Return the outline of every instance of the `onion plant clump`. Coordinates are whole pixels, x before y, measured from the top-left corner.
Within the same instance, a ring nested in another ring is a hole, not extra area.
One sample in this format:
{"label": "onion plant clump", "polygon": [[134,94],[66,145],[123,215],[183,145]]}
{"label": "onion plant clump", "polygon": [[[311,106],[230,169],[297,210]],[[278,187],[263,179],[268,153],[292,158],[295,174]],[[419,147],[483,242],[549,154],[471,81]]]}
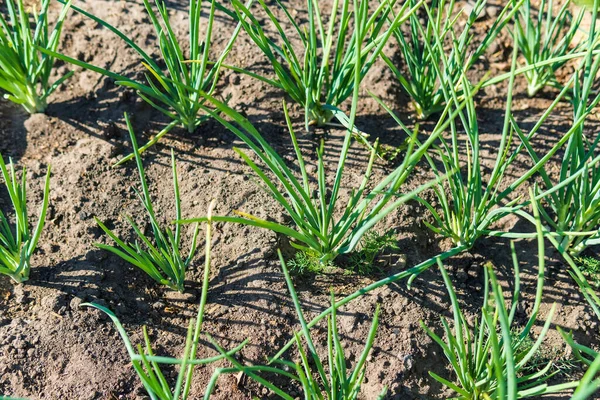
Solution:
{"label": "onion plant clump", "polygon": [[[322,126],[327,124],[334,118],[335,108],[349,98],[378,58],[391,35],[415,10],[422,2],[416,3],[411,9],[406,1],[396,15],[385,22],[397,0],[382,0],[372,12],[368,0],[333,0],[330,16],[323,15],[322,5],[316,0],[306,0],[308,27],[301,26],[282,0],[276,2],[286,21],[279,20],[275,11],[263,0],[258,1],[272,26],[275,33],[271,35],[250,9],[239,0],[232,0],[232,5],[243,28],[252,40],[268,59],[277,77],[270,79],[240,68],[231,68],[250,75],[284,91],[288,96],[305,109],[305,119],[307,130],[310,125]],[[293,27],[292,32],[287,33],[282,27],[284,21]],[[299,49],[293,46],[297,41],[300,45]]]}
{"label": "onion plant clump", "polygon": [[[116,246],[101,244],[95,244],[100,248],[111,252],[144,271],[154,280],[169,287],[174,290],[184,291],[185,274],[196,253],[199,228],[198,223],[195,227],[188,256],[184,257],[181,250],[181,225],[176,225],[174,231],[169,227],[163,229],[158,222],[150,196],[145,173],[134,132],[128,117],[126,113],[125,118],[129,131],[141,184],[142,192],[135,191],[145,210],[152,230],[154,241],[150,240],[144,233],[144,229],[139,227],[137,223],[129,216],[125,217],[134,231],[137,237],[134,243],[127,243],[121,239],[96,217],[96,221],[102,230],[115,242]],[[181,220],[181,204],[178,179],[174,152],[171,153],[176,218]]]}
{"label": "onion plant clump", "polygon": [[[593,21],[587,42],[587,53],[572,78],[573,84],[573,97],[572,101],[574,110],[572,131],[565,148],[560,165],[560,170],[557,177],[544,169],[539,170],[546,196],[542,196],[540,188],[536,197],[544,220],[553,231],[560,236],[559,251],[567,251],[572,255],[577,255],[590,246],[600,244],[600,174],[598,145],[600,141],[600,135],[590,134],[586,123],[589,116],[600,102],[600,95],[594,93],[594,83],[600,69],[600,57],[594,51],[596,47],[596,26]],[[533,148],[531,137],[523,139],[530,157],[536,162],[540,157]],[[598,11],[595,7],[592,12],[592,21],[596,18]]]}
{"label": "onion plant clump", "polygon": [[[220,69],[239,32],[239,25],[215,62],[209,60],[216,10],[220,7],[215,0],[211,0],[206,26],[202,35],[202,0],[190,0],[189,15],[188,43],[184,45],[175,35],[169,19],[169,11],[164,2],[160,0],[155,0],[156,12],[148,0],[144,0],[144,5],[155,30],[161,58],[157,60],[152,57],[125,34],[105,21],[73,5],[74,10],[92,19],[117,35],[139,55],[146,70],[145,76],[146,82],[140,82],[128,77],[52,51],[42,51],[55,57],[114,79],[116,84],[134,89],[140,97],[157,110],[173,120],[151,140],[139,149],[141,153],[158,141],[174,127],[180,125],[191,133],[208,117],[200,112],[204,100],[199,92],[213,93],[218,82]],[[134,158],[132,154],[120,160],[119,164]],[[189,45],[189,54],[185,54],[183,49]]]}
{"label": "onion plant clump", "polygon": [[[519,50],[523,57],[526,65],[530,65],[534,68],[524,73],[528,83],[528,96],[533,97],[539,91],[547,86],[561,87],[555,76],[557,70],[566,64],[567,60],[560,57],[578,52],[582,49],[582,45],[573,42],[585,13],[583,8],[574,19],[569,9],[571,1],[565,2],[560,8],[558,13],[554,15],[552,0],[542,0],[539,5],[537,16],[533,14],[530,0],[526,0],[515,19],[516,31],[516,40]],[[542,62],[553,58],[558,60],[550,65],[537,66]]]}
{"label": "onion plant clump", "polygon": [[31,258],[36,249],[46,220],[46,216],[49,203],[50,181],[50,166],[47,171],[44,187],[43,198],[38,222],[33,230],[29,226],[30,221],[27,204],[27,184],[26,179],[27,171],[23,167],[21,179],[17,178],[14,164],[10,159],[8,168],[0,154],[0,169],[6,190],[7,190],[14,213],[14,227],[12,227],[8,216],[0,210],[0,273],[8,276],[18,283],[28,281],[31,267]]}
{"label": "onion plant clump", "polygon": [[538,397],[546,394],[560,392],[577,386],[578,382],[550,385],[546,383],[557,371],[551,373],[552,361],[538,371],[532,371],[527,366],[540,347],[549,329],[557,304],[554,304],[540,333],[532,346],[522,347],[523,341],[530,340],[531,330],[536,323],[543,292],[545,263],[544,258],[544,234],[538,218],[537,231],[539,262],[536,297],[531,315],[524,328],[515,327],[515,316],[518,305],[520,286],[518,262],[513,244],[511,243],[515,275],[514,290],[510,308],[506,308],[506,300],[490,263],[485,268],[484,299],[480,320],[469,326],[460,307],[450,279],[443,265],[439,263],[440,270],[449,294],[452,305],[454,327],[442,318],[445,340],[436,334],[422,323],[421,324],[434,341],[442,348],[456,376],[455,382],[430,372],[433,378],[455,392],[458,399],[472,400],[503,399],[514,400],[524,398]]}
{"label": "onion plant clump", "polygon": [[[340,255],[353,251],[367,232],[378,222],[418,193],[434,183],[425,184],[408,193],[401,193],[402,186],[429,146],[438,138],[448,125],[445,119],[435,127],[427,140],[422,144],[417,143],[416,132],[411,132],[407,151],[404,160],[393,172],[376,184],[371,183],[371,174],[377,151],[377,144],[372,148],[369,161],[360,186],[352,189],[346,201],[341,200],[341,184],[354,131],[347,130],[338,160],[332,186],[329,187],[324,159],[324,142],[317,149],[318,164],[315,178],[311,181],[286,105],[284,110],[292,144],[296,154],[296,164],[299,169],[299,178],[287,165],[283,159],[265,140],[249,121],[226,104],[210,96],[205,95],[215,110],[206,109],[212,116],[235,134],[253,151],[260,163],[256,162],[241,149],[234,149],[253,171],[265,189],[285,211],[292,222],[292,226],[265,220],[243,211],[234,211],[238,216],[213,216],[214,221],[231,222],[260,227],[280,233],[291,239],[291,245],[297,249],[315,255],[325,265]],[[354,126],[341,111],[336,111],[335,115],[344,126]],[[185,223],[206,221],[203,217],[181,221]],[[355,89],[354,102],[359,95]],[[450,101],[449,110],[454,103]],[[350,120],[353,121],[353,111]]]}
{"label": "onion plant clump", "polygon": [[[354,400],[358,398],[365,375],[368,356],[373,346],[378,326],[380,307],[377,307],[363,350],[354,363],[353,370],[350,370],[348,361],[341,343],[337,318],[335,295],[331,295],[332,312],[327,321],[327,347],[324,358],[318,354],[314,339],[308,326],[303,311],[288,270],[280,251],[279,256],[286,282],[302,328],[301,334],[295,334],[294,339],[299,357],[299,361],[274,360],[267,366],[246,366],[220,348],[221,354],[233,364],[233,368],[226,368],[215,371],[204,400],[209,400],[212,389],[221,374],[243,373],[264,386],[280,397],[286,400],[295,400],[298,395],[291,395],[268,380],[262,377],[258,373],[270,373],[299,384],[304,399],[311,400],[332,400],[337,399]],[[376,398],[383,399],[388,389],[383,388],[382,393]],[[217,348],[216,342],[212,341]]]}
{"label": "onion plant clump", "polygon": [[[244,347],[247,341],[242,343],[233,349],[223,354],[203,359],[196,359],[197,352],[203,325],[205,307],[207,303],[210,276],[211,260],[210,245],[212,241],[212,226],[209,218],[206,233],[205,262],[200,303],[196,319],[192,319],[189,324],[184,351],[181,358],[176,358],[156,356],[151,346],[151,342],[146,327],[143,328],[144,346],[138,345],[136,350],[132,344],[125,330],[115,314],[105,307],[91,303],[85,303],[81,306],[88,306],[96,308],[107,314],[111,318],[125,345],[133,366],[145,389],[152,400],[184,400],[190,397],[190,391],[194,369],[200,365],[208,365],[233,355]],[[169,383],[161,368],[166,365],[179,365],[179,370],[175,384]],[[208,213],[210,217],[212,207],[212,203]]]}
{"label": "onion plant clump", "polygon": [[[488,0],[477,0],[462,26],[460,19],[464,10],[456,13],[454,0],[435,0],[430,3],[423,3],[423,13],[415,12],[409,15],[409,33],[404,33],[400,25],[392,32],[399,45],[406,68],[405,74],[382,52],[382,57],[411,99],[418,118],[427,119],[431,114],[443,111],[445,99],[442,85],[453,85],[459,88],[461,75],[472,67],[485,52],[497,35],[512,18],[521,5],[523,1],[507,4],[477,46],[473,48],[473,27],[475,22],[484,11]],[[417,0],[407,2],[412,6],[417,4]],[[447,41],[453,44],[449,48],[446,44]],[[443,63],[444,58],[451,61]]]}
{"label": "onion plant clump", "polygon": [[[8,0],[4,3],[8,9],[8,19],[0,14],[0,89],[5,92],[4,97],[17,104],[21,104],[28,113],[43,113],[46,109],[48,96],[62,83],[71,76],[72,72],[66,74],[54,82],[50,81],[55,62],[55,57],[39,53],[38,47],[54,52],[60,43],[60,38],[64,20],[70,7],[70,1],[65,4],[55,23],[54,29],[50,29],[48,17],[48,10],[51,0],[42,0],[39,14],[34,7],[31,16],[26,10],[22,0]],[[35,21],[32,29],[31,20]]]}
{"label": "onion plant clump", "polygon": [[[561,100],[565,97],[569,87],[564,87],[555,100],[541,116],[534,127],[526,134],[522,132],[514,118],[512,111],[512,103],[516,71],[517,53],[515,48],[512,58],[511,72],[508,76],[508,89],[503,127],[498,139],[498,147],[494,149],[495,157],[490,174],[482,164],[481,131],[478,119],[478,110],[473,94],[458,88],[451,77],[443,77],[442,91],[446,102],[462,98],[466,105],[463,110],[457,111],[457,117],[449,119],[450,132],[448,137],[441,136],[425,156],[433,172],[437,176],[448,174],[447,182],[439,180],[434,189],[435,198],[439,206],[435,207],[423,198],[417,198],[430,212],[433,217],[433,222],[423,222],[433,231],[445,237],[451,238],[455,244],[470,247],[482,236],[489,235],[491,226],[502,218],[523,208],[525,204],[519,196],[511,198],[517,189],[538,172],[544,174],[544,167],[560,149],[574,137],[583,122],[579,120],[541,157],[535,157],[533,165],[522,174],[511,182],[506,182],[506,171],[524,149],[530,150],[529,140],[537,135]],[[464,72],[459,79],[461,88],[471,86]],[[536,198],[536,202],[548,196],[548,192],[539,192]],[[493,232],[495,236],[510,235],[515,238],[514,233]],[[522,140],[518,145],[515,140],[517,136]],[[451,61],[443,60],[443,64],[448,65]]]}

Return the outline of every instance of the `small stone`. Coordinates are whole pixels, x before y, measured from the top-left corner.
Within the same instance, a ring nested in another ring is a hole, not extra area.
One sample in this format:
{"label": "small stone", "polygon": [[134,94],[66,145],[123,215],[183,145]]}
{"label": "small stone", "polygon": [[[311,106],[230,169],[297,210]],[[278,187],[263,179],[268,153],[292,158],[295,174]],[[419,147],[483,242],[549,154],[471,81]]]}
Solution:
{"label": "small stone", "polygon": [[27,295],[24,289],[24,287],[22,284],[14,287],[14,289],[13,294],[15,298],[15,302],[19,304],[24,304],[27,300]]}
{"label": "small stone", "polygon": [[190,291],[191,292],[186,292],[182,293],[177,291],[172,290],[165,293],[164,297],[168,300],[176,302],[183,302],[190,303],[195,301],[196,299],[196,294]]}
{"label": "small stone", "polygon": [[413,358],[411,354],[406,354],[408,355],[403,355],[401,359],[402,359],[403,365],[405,371],[411,371],[414,365]]}
{"label": "small stone", "polygon": [[51,294],[44,297],[41,302],[42,307],[49,311],[58,312],[62,308],[66,306],[66,296],[62,293],[54,293],[56,294]]}
{"label": "small stone", "polygon": [[83,303],[82,299],[78,297],[75,297],[70,301],[69,305],[70,309],[74,311],[77,311],[82,303]]}

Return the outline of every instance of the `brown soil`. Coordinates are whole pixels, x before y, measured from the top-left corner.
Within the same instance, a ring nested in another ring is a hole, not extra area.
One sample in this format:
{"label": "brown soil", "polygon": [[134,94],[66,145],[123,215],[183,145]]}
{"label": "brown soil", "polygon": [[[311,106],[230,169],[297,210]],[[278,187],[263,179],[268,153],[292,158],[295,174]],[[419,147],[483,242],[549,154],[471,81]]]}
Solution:
{"label": "brown soil", "polygon": [[[41,201],[40,190],[48,164],[53,168],[50,212],[39,250],[34,257],[30,280],[24,285],[14,285],[6,278],[0,279],[0,394],[37,399],[123,399],[146,398],[113,324],[99,312],[78,305],[89,300],[110,307],[122,321],[135,344],[140,342],[142,325],[147,325],[158,354],[177,356],[182,352],[188,320],[196,314],[203,262],[199,254],[189,272],[186,295],[173,294],[127,263],[94,247],[94,242],[107,242],[92,218],[96,216],[127,238],[123,215],[145,218],[130,187],[138,184],[134,164],[112,170],[112,162],[131,149],[122,113],[129,112],[141,142],[159,131],[167,120],[128,91],[90,71],[80,71],[53,96],[46,115],[25,115],[20,108],[4,101],[0,103],[0,152],[30,170],[31,210],[37,210]],[[440,348],[420,329],[419,320],[440,332],[439,316],[450,316],[449,302],[439,274],[434,268],[415,281],[410,291],[403,282],[375,291],[343,308],[339,320],[348,354],[360,353],[377,302],[382,305],[381,324],[365,379],[363,398],[372,400],[387,384],[390,399],[438,399],[450,395],[428,375],[428,370],[453,379]],[[246,361],[260,363],[287,342],[298,324],[275,253],[282,239],[269,231],[226,224],[218,226],[212,245],[213,267],[205,330],[228,348],[249,337],[250,343],[241,353]],[[165,222],[173,218],[170,153],[172,147],[177,156],[185,216],[203,216],[212,198],[216,199],[219,215],[240,209],[281,221],[282,213],[275,203],[249,179],[251,171],[232,150],[240,141],[216,122],[208,122],[191,135],[179,128],[144,156],[153,197]],[[425,208],[409,203],[376,227],[381,232],[394,229],[407,262],[366,277],[336,273],[295,279],[309,317],[328,306],[330,286],[340,297],[384,276],[416,264],[450,246],[428,231],[421,221],[428,217]],[[293,153],[281,110],[282,93],[248,77],[225,73],[218,93],[231,97],[230,105],[246,114],[275,148],[291,160]],[[133,52],[109,31],[75,13],[66,22],[62,52],[127,75],[139,74],[143,68]],[[484,239],[470,251],[448,261],[461,303],[470,315],[478,312],[482,299],[483,264],[493,262],[508,291],[512,285],[510,253],[507,240]],[[544,321],[553,301],[559,304],[555,325],[575,330],[579,341],[596,344],[597,323],[556,254],[548,248],[549,267],[540,321]],[[156,38],[141,1],[87,0],[78,4],[122,30],[151,51]],[[503,117],[505,86],[486,88],[479,100],[486,166],[492,164]],[[393,107],[408,123],[413,124],[410,103],[384,65],[376,65],[363,85]],[[400,145],[405,137],[365,91],[360,101],[359,126],[391,145]],[[520,321],[525,321],[535,289],[536,244],[521,240],[517,245],[523,276]],[[333,130],[304,133],[301,110],[292,107],[302,146],[315,162],[313,150],[322,136],[327,140],[327,165],[333,168],[344,133]],[[227,63],[271,74],[265,59],[242,33]],[[216,399],[272,398],[262,388],[234,377],[220,379]],[[519,94],[514,107],[517,120],[531,125],[556,95],[550,90],[531,100]],[[504,34],[476,71],[506,72],[511,42]],[[537,146],[545,150],[567,126],[570,114],[568,103],[556,111]],[[364,147],[353,145],[344,188],[353,187],[367,164]],[[169,1],[176,31],[182,38],[187,28],[185,0]],[[217,20],[215,48],[226,43],[234,25],[224,17]],[[199,398],[215,366],[196,370],[193,398]],[[416,171],[409,187],[423,183],[429,174],[424,167]],[[529,161],[523,156],[509,173],[509,178],[519,176]],[[502,222],[503,229],[531,230],[513,218]],[[374,178],[383,177],[395,164],[378,162]],[[548,335],[547,346],[565,349],[555,330]],[[0,190],[0,207],[8,209],[7,194]],[[291,0],[290,7],[303,10],[304,0]],[[484,16],[478,27],[485,30],[492,19]],[[216,354],[207,346],[203,346],[198,356]],[[401,60],[395,43],[387,51]],[[525,93],[523,80],[519,79],[517,93]],[[325,338],[322,324],[317,337]],[[60,74],[71,68],[62,64]]]}

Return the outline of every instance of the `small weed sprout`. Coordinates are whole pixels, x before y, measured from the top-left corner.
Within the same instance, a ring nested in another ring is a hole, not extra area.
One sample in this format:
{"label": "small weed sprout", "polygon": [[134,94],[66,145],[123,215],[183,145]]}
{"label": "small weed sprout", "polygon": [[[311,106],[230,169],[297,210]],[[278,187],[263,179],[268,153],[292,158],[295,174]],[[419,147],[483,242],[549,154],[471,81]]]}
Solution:
{"label": "small weed sprout", "polygon": [[349,256],[349,269],[358,273],[366,275],[371,274],[379,266],[375,265],[377,257],[386,251],[395,251],[400,250],[394,230],[381,234],[375,231],[371,231],[365,234],[356,250]]}
{"label": "small weed sprout", "polygon": [[[52,56],[40,54],[38,47],[50,51],[55,51],[60,43],[60,38],[64,20],[70,7],[70,1],[66,3],[56,21],[54,28],[50,31],[48,16],[48,10],[51,0],[43,0],[40,5],[40,12],[36,14],[35,7],[32,16],[26,11],[22,0],[6,0],[5,4],[8,9],[8,20],[0,14],[0,89],[6,92],[5,98],[22,106],[29,114],[42,113],[46,110],[48,96],[67,79],[72,75],[71,71],[51,84],[50,79],[56,59]],[[31,18],[35,21],[34,29],[31,28]]]}
{"label": "small weed sprout", "polygon": [[[181,252],[181,226],[176,224],[174,232],[169,228],[164,229],[159,225],[150,196],[145,173],[134,132],[126,113],[125,118],[131,139],[142,188],[142,193],[136,190],[139,199],[143,205],[149,220],[154,238],[154,243],[149,239],[131,217],[125,217],[138,237],[134,244],[127,243],[120,239],[96,217],[96,221],[102,230],[115,242],[116,246],[101,244],[95,244],[99,248],[112,252],[126,261],[141,269],[156,281],[178,291],[183,292],[186,270],[194,258],[197,248],[197,237],[199,230],[199,224],[195,226],[191,245],[188,256],[184,258]],[[181,220],[181,207],[178,178],[174,153],[171,154],[176,219]]]}
{"label": "small weed sprout", "polygon": [[596,258],[588,256],[581,256],[579,257],[575,257],[574,259],[577,264],[579,268],[588,279],[588,281],[591,281],[596,288],[600,288],[600,261]]}
{"label": "small weed sprout", "polygon": [[[528,94],[531,98],[546,86],[562,87],[556,79],[556,71],[568,62],[563,56],[579,52],[582,48],[582,44],[574,44],[574,39],[585,12],[583,8],[574,19],[569,9],[572,1],[565,1],[556,15],[553,14],[553,0],[542,0],[539,5],[537,17],[532,14],[531,0],[526,0],[515,19],[516,31],[516,42],[527,66],[533,66],[534,68],[523,73],[528,83]],[[558,60],[550,65],[537,66],[545,61],[554,59]]]}
{"label": "small weed sprout", "polygon": [[8,218],[0,209],[0,273],[8,276],[18,283],[28,281],[31,267],[31,256],[35,251],[45,223],[49,203],[50,181],[51,170],[49,166],[46,176],[41,209],[37,224],[32,231],[29,225],[29,216],[27,204],[27,184],[26,180],[27,170],[23,168],[21,180],[17,178],[13,162],[10,159],[8,168],[0,154],[0,169],[14,212],[15,224],[12,228]]}
{"label": "small weed sprout", "polygon": [[299,275],[314,274],[320,274],[335,266],[331,261],[325,264],[321,263],[319,256],[308,250],[306,251],[297,251],[293,258],[288,261],[288,266],[291,271]]}

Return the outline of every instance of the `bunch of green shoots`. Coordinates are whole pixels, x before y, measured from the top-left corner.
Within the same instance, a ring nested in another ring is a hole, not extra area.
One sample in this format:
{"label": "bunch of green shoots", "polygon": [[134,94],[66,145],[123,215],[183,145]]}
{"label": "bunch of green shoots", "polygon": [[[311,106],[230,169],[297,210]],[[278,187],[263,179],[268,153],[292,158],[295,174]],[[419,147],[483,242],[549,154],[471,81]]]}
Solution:
{"label": "bunch of green shoots", "polygon": [[36,227],[33,232],[29,226],[29,217],[27,205],[27,185],[26,180],[27,170],[23,168],[21,180],[17,178],[13,162],[10,160],[8,168],[0,154],[0,169],[14,212],[14,232],[6,215],[0,209],[0,273],[8,276],[18,283],[28,280],[31,266],[30,261],[39,241],[45,222],[49,203],[50,181],[50,167],[47,171],[40,214]]}
{"label": "bunch of green shoots", "polygon": [[597,377],[600,370],[600,356],[598,356],[590,366],[580,381],[579,385],[573,394],[570,400],[585,400],[591,398],[600,389],[600,378]]}
{"label": "bunch of green shoots", "polygon": [[[387,25],[386,21],[397,0],[384,0],[370,13],[368,0],[333,0],[330,16],[322,16],[322,5],[316,0],[307,0],[306,6],[308,26],[300,26],[282,1],[276,1],[292,28],[293,36],[286,33],[271,7],[263,0],[258,0],[274,29],[276,35],[269,35],[254,13],[239,0],[232,0],[232,5],[243,28],[253,41],[269,60],[277,78],[270,79],[242,69],[230,67],[235,70],[250,75],[284,91],[295,102],[304,107],[306,128],[312,125],[321,126],[326,125],[333,119],[336,109],[353,94],[355,86],[359,85],[381,53],[390,36],[419,6],[419,2],[409,9],[409,2],[405,3]],[[297,41],[301,44],[300,51],[293,46]]]}
{"label": "bunch of green shoots", "polygon": [[[517,309],[520,286],[518,262],[514,246],[511,241],[511,251],[513,256],[515,277],[514,290],[510,310],[506,309],[506,299],[490,264],[485,266],[484,302],[481,312],[481,322],[475,321],[473,328],[468,325],[458,303],[457,297],[445,268],[439,263],[440,270],[451,300],[454,317],[454,327],[451,328],[446,320],[442,319],[446,341],[421,323],[423,327],[432,338],[442,349],[456,375],[456,383],[430,372],[432,377],[455,392],[458,399],[471,400],[486,400],[490,399],[507,400],[536,397],[569,389],[577,386],[579,382],[571,382],[549,386],[546,381],[558,371],[549,372],[553,365],[552,361],[538,371],[532,371],[526,367],[540,347],[549,329],[556,308],[554,304],[544,325],[534,344],[523,349],[522,342],[530,338],[531,328],[535,325],[541,302],[544,282],[544,234],[538,217],[537,234],[539,257],[539,266],[536,296],[532,313],[525,327],[517,330],[514,324],[515,313]],[[515,336],[514,331],[520,332]]]}
{"label": "bunch of green shoots", "polygon": [[[461,83],[459,78],[476,63],[506,24],[511,21],[515,13],[521,5],[523,0],[515,4],[508,4],[499,15],[476,48],[472,49],[473,26],[487,5],[487,0],[478,0],[474,5],[459,33],[457,29],[462,12],[455,13],[455,0],[433,0],[431,4],[423,3],[423,13],[415,12],[409,15],[410,30],[406,36],[399,25],[393,32],[399,44],[407,70],[405,74],[382,52],[382,57],[411,99],[418,118],[424,119],[444,109],[445,97],[443,91],[443,85],[452,85],[458,89]],[[412,6],[417,4],[417,0],[409,0],[408,4]],[[453,46],[447,50],[446,41],[450,41]],[[426,22],[423,26],[422,17]]]}
{"label": "bunch of green shoots", "polygon": [[[138,345],[136,350],[133,346],[124,328],[118,319],[108,308],[92,303],[85,303],[81,305],[97,308],[107,314],[115,325],[124,343],[130,357],[133,366],[145,389],[152,400],[184,400],[188,398],[191,387],[194,368],[199,365],[207,365],[231,356],[242,349],[248,341],[242,343],[233,349],[220,355],[203,359],[196,359],[204,317],[204,313],[208,295],[211,261],[210,247],[212,235],[212,226],[209,218],[207,225],[205,264],[200,302],[197,317],[189,323],[185,347],[182,358],[175,358],[156,356],[153,352],[146,327],[143,328],[144,346]],[[180,365],[175,386],[170,385],[161,369],[162,365]],[[209,209],[210,216],[214,202]]]}
{"label": "bunch of green shoots", "polygon": [[[508,90],[502,131],[499,137],[498,147],[493,150],[496,154],[491,173],[487,174],[481,162],[482,157],[481,153],[480,130],[474,95],[462,89],[471,85],[464,73],[460,76],[460,89],[453,84],[455,78],[443,77],[442,91],[446,102],[462,98],[466,105],[463,110],[457,111],[457,117],[450,120],[450,139],[441,136],[433,147],[434,151],[426,155],[429,165],[436,176],[448,174],[447,182],[439,182],[434,188],[435,198],[441,209],[433,207],[431,203],[421,198],[418,199],[431,213],[434,223],[424,222],[428,227],[438,234],[452,239],[455,244],[470,247],[482,236],[490,234],[489,227],[504,217],[522,208],[524,204],[519,197],[510,198],[519,187],[538,172],[544,173],[545,164],[576,134],[583,121],[578,121],[541,157],[536,157],[532,166],[512,182],[505,182],[506,171],[524,148],[530,149],[529,142],[541,129],[561,100],[567,93],[568,87],[563,88],[555,100],[542,115],[527,136],[521,131],[513,117],[512,106],[516,70],[517,52],[515,48],[512,56],[511,71],[508,75]],[[520,136],[521,144],[514,145],[514,135]],[[537,200],[547,197],[549,193],[538,193]],[[443,59],[443,65],[460,60],[447,61]],[[493,232],[497,237],[507,233]],[[460,146],[463,142],[465,151]]]}
{"label": "bunch of green shoots", "polygon": [[[146,70],[146,83],[142,83],[122,75],[52,51],[40,49],[45,53],[55,57],[114,79],[116,84],[134,89],[139,96],[158,111],[168,116],[172,121],[151,140],[139,149],[141,153],[158,141],[174,127],[180,125],[191,133],[208,117],[200,112],[203,99],[199,92],[213,93],[218,82],[221,65],[228,54],[239,32],[239,25],[215,62],[209,61],[216,8],[220,8],[215,0],[211,0],[204,36],[201,31],[202,0],[190,0],[189,16],[189,54],[185,55],[183,51],[184,46],[175,35],[169,19],[169,11],[162,0],[155,0],[156,12],[148,0],[144,0],[145,7],[155,29],[161,56],[161,60],[155,60],[121,31],[97,17],[75,6],[74,10],[92,19],[117,35],[129,46],[138,53]],[[132,154],[119,161],[119,164],[134,158]],[[160,67],[159,64],[165,64],[166,70]]]}
{"label": "bunch of green shoots", "polygon": [[[354,369],[349,371],[348,362],[341,343],[337,319],[335,296],[331,295],[332,313],[327,322],[327,345],[326,360],[322,360],[317,350],[288,270],[280,252],[279,256],[284,274],[302,329],[302,334],[295,334],[294,340],[298,351],[300,360],[296,362],[280,360],[273,360],[270,366],[245,366],[211,340],[214,346],[233,364],[232,368],[219,369],[214,373],[204,399],[208,400],[219,377],[224,374],[243,373],[264,386],[280,397],[286,400],[294,400],[298,396],[292,396],[266,379],[257,374],[266,373],[274,374],[300,385],[304,400],[333,400],[337,399],[354,400],[358,398],[365,375],[367,358],[373,346],[378,326],[379,314],[379,307],[377,307],[364,348],[354,365]],[[385,387],[377,399],[383,399],[387,391]],[[306,343],[306,349],[303,344],[303,339]]]}
{"label": "bunch of green shoots", "polygon": [[[126,261],[141,269],[156,281],[180,292],[184,291],[185,272],[193,259],[197,249],[197,237],[199,230],[199,224],[195,226],[191,245],[187,259],[181,255],[181,226],[176,224],[174,233],[170,228],[162,229],[159,225],[149,193],[147,182],[135,135],[127,114],[124,115],[129,130],[142,188],[141,194],[136,190],[137,195],[147,213],[153,233],[154,243],[149,239],[131,217],[127,216],[127,220],[135,232],[138,239],[132,244],[124,242],[97,218],[95,220],[101,228],[118,246],[112,246],[101,244],[96,244],[99,248],[112,252]],[[176,219],[181,219],[181,209],[179,187],[174,152],[171,152]]]}
{"label": "bunch of green shoots", "polygon": [[[549,170],[541,169],[539,172],[546,190],[543,196],[539,188],[537,196],[543,219],[560,238],[559,250],[563,253],[566,251],[573,255],[577,255],[590,246],[600,244],[600,174],[598,146],[600,142],[600,136],[590,135],[586,130],[586,120],[600,102],[600,95],[594,93],[594,84],[600,69],[600,56],[595,54],[596,42],[596,30],[595,23],[592,24],[587,43],[587,53],[571,80],[573,84],[573,104],[574,110],[573,123],[560,165],[560,171],[558,177],[553,177]],[[540,159],[531,142],[532,135],[522,139],[529,154],[535,163]],[[596,20],[598,11],[595,7],[592,12],[592,21]]]}
{"label": "bunch of green shoots", "polygon": [[[47,105],[47,98],[58,86],[71,76],[72,72],[66,74],[53,83],[49,82],[54,65],[55,57],[39,54],[38,47],[55,52],[60,42],[60,37],[64,20],[69,9],[70,1],[66,3],[56,21],[55,27],[50,31],[48,17],[49,0],[42,1],[39,15],[34,8],[32,16],[26,11],[22,0],[7,0],[6,5],[8,9],[8,20],[0,14],[0,88],[7,93],[3,96],[16,104],[21,104],[29,114],[45,112]],[[31,29],[31,17],[35,22],[35,30]]]}
{"label": "bunch of green shoots", "polygon": [[[422,144],[417,144],[416,132],[411,132],[407,151],[404,160],[393,172],[376,184],[371,184],[371,172],[376,156],[377,143],[371,151],[370,159],[360,186],[352,189],[347,200],[342,200],[341,184],[353,135],[351,129],[347,130],[338,161],[332,188],[328,189],[327,172],[324,161],[324,143],[317,150],[318,165],[314,184],[309,177],[304,159],[286,107],[284,109],[292,143],[296,154],[296,164],[301,172],[298,179],[283,159],[264,139],[248,120],[224,103],[210,96],[204,95],[216,110],[206,109],[217,120],[239,137],[255,154],[262,165],[257,163],[241,149],[235,149],[252,170],[267,191],[285,211],[294,225],[289,226],[265,220],[241,211],[236,211],[237,216],[214,216],[214,220],[255,226],[271,230],[287,236],[295,248],[318,257],[324,266],[339,255],[353,251],[362,238],[374,225],[421,191],[436,182],[431,182],[405,194],[400,193],[403,185],[430,145],[438,138],[448,125],[445,118],[435,127],[427,140]],[[355,111],[354,107],[349,120],[340,110],[334,113],[344,126],[353,126]],[[206,217],[181,221],[186,223],[206,221]],[[357,104],[358,92],[355,86],[353,104]],[[454,104],[451,100],[443,115],[447,114]],[[233,121],[225,120],[225,116]],[[457,110],[463,109],[458,105]]]}
{"label": "bunch of green shoots", "polygon": [[[581,50],[582,46],[573,42],[585,13],[583,8],[574,19],[569,9],[571,1],[565,1],[555,17],[553,13],[553,0],[541,0],[536,18],[532,12],[531,0],[526,0],[515,19],[516,31],[516,40],[519,50],[523,56],[525,64],[535,67],[524,73],[528,83],[528,95],[532,97],[546,86],[561,87],[556,78],[556,71],[566,63],[567,59],[560,59],[562,56],[575,53]],[[537,66],[542,62],[555,58],[559,60],[549,65]]]}

